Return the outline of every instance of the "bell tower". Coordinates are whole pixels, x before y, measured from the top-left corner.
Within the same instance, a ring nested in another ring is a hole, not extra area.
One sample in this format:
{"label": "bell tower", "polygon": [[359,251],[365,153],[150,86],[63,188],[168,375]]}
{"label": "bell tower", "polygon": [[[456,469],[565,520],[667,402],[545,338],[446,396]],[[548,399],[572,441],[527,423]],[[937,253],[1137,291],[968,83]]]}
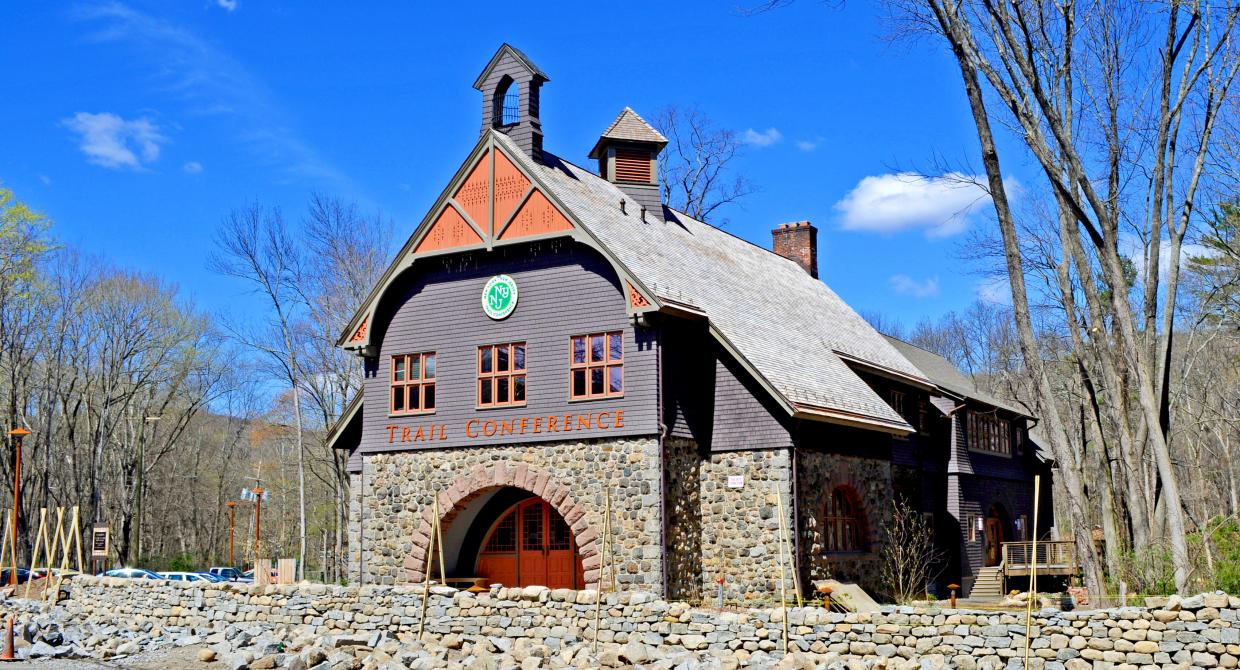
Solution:
{"label": "bell tower", "polygon": [[539,98],[541,85],[550,78],[523,53],[505,42],[498,50],[474,83],[474,88],[482,93],[483,107],[481,132],[485,133],[488,128],[493,128],[510,136],[524,152],[536,160],[542,160],[542,133],[539,115]]}

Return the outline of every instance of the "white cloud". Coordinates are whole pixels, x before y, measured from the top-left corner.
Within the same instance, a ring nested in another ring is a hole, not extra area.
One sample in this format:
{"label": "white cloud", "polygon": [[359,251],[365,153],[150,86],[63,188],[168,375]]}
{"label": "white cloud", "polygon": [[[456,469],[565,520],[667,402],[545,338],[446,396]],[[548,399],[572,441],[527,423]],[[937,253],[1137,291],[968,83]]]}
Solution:
{"label": "white cloud", "polygon": [[133,59],[135,66],[146,68],[158,84],[160,93],[170,95],[185,104],[187,115],[224,117],[236,133],[235,139],[248,148],[258,161],[278,171],[281,182],[327,183],[345,190],[356,190],[349,177],[323,156],[298,131],[298,119],[271,92],[269,87],[244,64],[225,51],[181,25],[149,15],[119,2],[83,5],[73,12],[74,17],[96,29],[89,37],[101,43],[131,47],[141,57]]}
{"label": "white cloud", "polygon": [[238,0],[217,0],[217,5],[222,8],[229,12],[236,10],[238,5]]}
{"label": "white cloud", "polygon": [[87,157],[88,161],[110,169],[121,168],[138,169],[158,159],[160,152],[160,145],[166,142],[166,138],[161,135],[157,126],[148,119],[143,118],[128,120],[108,112],[94,114],[86,112],[78,112],[73,117],[62,120],[62,124],[80,136],[79,147]]}
{"label": "white cloud", "polygon": [[891,233],[916,228],[925,229],[928,236],[939,237],[954,235],[966,229],[971,216],[989,201],[989,195],[982,186],[985,179],[953,172],[938,178],[907,172],[865,177],[833,207],[842,214],[842,221],[844,229]]}
{"label": "white cloud", "polygon": [[896,274],[889,278],[890,287],[897,293],[922,298],[937,296],[939,292],[939,277],[934,277],[919,281],[905,274]]}
{"label": "white cloud", "polygon": [[41,182],[46,186],[49,186],[53,183],[50,177],[44,174],[41,174],[37,176]]}
{"label": "white cloud", "polygon": [[184,171],[191,174],[197,174],[202,172],[203,168],[202,164],[196,161],[189,161],[182,165],[183,172]]}
{"label": "white cloud", "polygon": [[819,147],[823,140],[822,136],[811,140],[802,139],[795,142],[795,146],[800,150],[806,152],[810,152]]}
{"label": "white cloud", "polygon": [[1012,301],[1011,296],[1010,286],[1006,276],[994,276],[977,283],[974,289],[976,296],[982,301],[994,304],[1003,305],[1010,305]]}
{"label": "white cloud", "polygon": [[783,137],[779,130],[773,127],[763,131],[756,131],[752,128],[746,129],[741,135],[741,141],[747,144],[759,147],[768,147],[781,141]]}

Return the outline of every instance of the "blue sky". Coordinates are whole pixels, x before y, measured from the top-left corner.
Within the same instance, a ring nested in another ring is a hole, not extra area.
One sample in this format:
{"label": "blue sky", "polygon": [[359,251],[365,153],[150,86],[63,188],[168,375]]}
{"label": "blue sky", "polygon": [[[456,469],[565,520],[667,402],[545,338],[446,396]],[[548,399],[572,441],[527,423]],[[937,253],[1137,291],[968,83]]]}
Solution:
{"label": "blue sky", "polygon": [[773,12],[746,15],[743,3],[629,2],[624,5],[581,3],[427,3],[304,3],[234,0],[62,4],[42,3],[4,11],[0,59],[8,93],[0,127],[0,180],[55,220],[58,238],[121,265],[164,276],[204,308],[224,310],[238,304],[239,286],[205,269],[216,225],[229,210],[257,199],[299,219],[312,190],[353,200],[395,221],[397,245],[403,242],[476,141],[481,104],[471,82],[504,40],[524,50],[552,79],[543,89],[542,114],[547,149],[581,165],[598,135],[625,105],[649,116],[665,105],[694,105],[751,141],[738,165],[761,191],[722,213],[734,233],[769,247],[772,226],[805,218],[819,225],[821,274],[855,309],[882,311],[907,323],[962,307],[994,287],[958,259],[969,229],[991,225],[975,191],[950,183],[900,178],[900,171],[929,169],[937,159],[958,166],[977,165],[974,133],[956,69],[935,40],[887,41],[891,28],[881,4],[803,1]]}

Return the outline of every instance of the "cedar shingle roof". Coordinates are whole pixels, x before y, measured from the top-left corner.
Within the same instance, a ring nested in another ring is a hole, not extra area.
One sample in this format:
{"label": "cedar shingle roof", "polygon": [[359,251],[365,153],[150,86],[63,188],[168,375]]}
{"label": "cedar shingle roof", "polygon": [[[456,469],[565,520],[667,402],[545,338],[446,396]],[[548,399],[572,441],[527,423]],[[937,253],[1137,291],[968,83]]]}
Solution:
{"label": "cedar shingle roof", "polygon": [[626,107],[603,133],[589,155],[590,158],[598,158],[598,153],[605,140],[616,140],[655,143],[661,146],[668,144],[668,139],[630,108]]}
{"label": "cedar shingle roof", "polygon": [[980,389],[943,356],[890,336],[884,335],[885,339],[937,386],[954,395],[964,398],[975,400],[988,405],[1024,416],[1029,416],[1028,410],[1022,409],[1011,403],[988,394]]}
{"label": "cedar shingle roof", "polygon": [[755,373],[790,404],[857,416],[867,422],[907,431],[912,429],[843,359],[853,358],[929,386],[923,374],[821,281],[810,276],[796,263],[705,223],[665,207],[666,222],[653,216],[642,222],[637,206],[629,206],[627,215],[617,206],[620,199],[631,199],[611,183],[586,170],[544,152],[542,163],[528,159],[507,136],[496,132],[496,139],[525,169],[536,175],[602,245],[661,299],[703,311],[716,332]]}

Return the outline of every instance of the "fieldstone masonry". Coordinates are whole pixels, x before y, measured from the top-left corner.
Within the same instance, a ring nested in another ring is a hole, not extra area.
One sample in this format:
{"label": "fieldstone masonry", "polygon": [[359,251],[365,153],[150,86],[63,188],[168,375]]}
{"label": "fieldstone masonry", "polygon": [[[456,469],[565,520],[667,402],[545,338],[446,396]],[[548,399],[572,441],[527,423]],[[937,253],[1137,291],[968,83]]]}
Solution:
{"label": "fieldstone masonry", "polygon": [[[842,455],[814,450],[800,450],[797,465],[802,566],[807,582],[831,578],[856,583],[873,593],[883,592],[879,574],[879,558],[882,548],[882,529],[887,527],[892,513],[893,488],[891,461]],[[836,554],[824,552],[823,517],[829,497],[837,486],[847,486],[859,499],[864,519],[866,545],[861,551]]]}
{"label": "fieldstone masonry", "polygon": [[[813,607],[787,609],[790,658],[781,659],[784,612],[778,609],[715,610],[662,601],[643,591],[605,594],[598,636],[604,650],[597,658],[579,653],[593,638],[596,591],[496,588],[477,594],[433,586],[425,625],[430,637],[450,649],[466,644],[505,651],[532,644],[546,647],[545,663],[533,662],[530,667],[548,667],[553,654],[583,660],[576,667],[629,665],[636,656],[651,660],[651,667],[672,667],[653,660],[688,653],[707,665],[676,665],[680,667],[894,668],[898,669],[954,667],[969,670],[1023,669],[1025,614],[891,606],[876,614],[844,614]],[[57,614],[67,622],[193,630],[199,635],[246,625],[251,630],[280,627],[304,637],[350,636],[351,644],[376,646],[367,640],[406,639],[417,629],[422,607],[421,586],[334,587],[325,585],[255,586],[218,584],[201,587],[188,583],[80,577],[68,582],[69,599],[59,605]],[[1217,593],[1190,597],[1150,598],[1147,606],[1071,612],[1048,609],[1035,613],[1030,640],[1031,668],[1047,670],[1104,670],[1234,668],[1240,665],[1240,599]],[[5,607],[36,612],[42,603],[9,600]]]}
{"label": "fieldstone masonry", "polygon": [[447,526],[464,505],[482,492],[504,486],[523,488],[546,500],[561,513],[574,532],[588,585],[598,580],[600,534],[603,528],[604,486],[611,491],[613,546],[618,582],[626,587],[662,592],[662,518],[659,442],[653,438],[463,448],[365,455],[355,506],[360,528],[359,572],[362,584],[390,585],[420,582],[430,530],[434,496],[438,496],[442,522]]}

